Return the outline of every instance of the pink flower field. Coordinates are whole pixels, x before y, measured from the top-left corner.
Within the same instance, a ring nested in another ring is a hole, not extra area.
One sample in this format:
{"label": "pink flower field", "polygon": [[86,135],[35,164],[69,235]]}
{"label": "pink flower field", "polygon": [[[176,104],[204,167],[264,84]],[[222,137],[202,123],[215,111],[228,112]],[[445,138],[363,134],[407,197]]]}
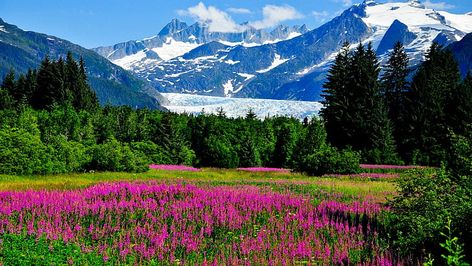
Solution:
{"label": "pink flower field", "polygon": [[408,166],[402,165],[384,165],[366,164],[362,164],[359,166],[363,169],[403,169],[401,170],[407,169],[424,168],[423,166],[407,165]]}
{"label": "pink flower field", "polygon": [[379,179],[377,180],[385,179],[389,180],[391,179],[395,179],[399,177],[399,174],[395,173],[362,173],[358,174],[328,174],[323,177],[344,177],[351,178],[370,179]]}
{"label": "pink flower field", "polygon": [[288,169],[279,168],[261,167],[248,167],[246,168],[238,168],[237,170],[243,171],[254,172],[277,172],[288,173],[291,171]]}
{"label": "pink flower field", "polygon": [[312,196],[275,192],[263,187],[245,185],[212,187],[180,184],[164,184],[153,182],[140,182],[134,183],[120,182],[99,184],[85,189],[65,191],[0,192],[0,234],[21,235],[37,238],[44,237],[50,242],[59,241],[79,247],[79,252],[99,255],[103,261],[112,264],[141,264],[226,265],[291,265],[295,264],[328,265],[395,265],[399,263],[378,245],[379,226],[375,218],[384,209],[381,205],[363,200],[343,203],[326,198],[315,205]]}
{"label": "pink flower field", "polygon": [[148,167],[151,169],[159,170],[178,171],[200,171],[200,169],[188,166],[182,165],[160,165],[152,164]]}

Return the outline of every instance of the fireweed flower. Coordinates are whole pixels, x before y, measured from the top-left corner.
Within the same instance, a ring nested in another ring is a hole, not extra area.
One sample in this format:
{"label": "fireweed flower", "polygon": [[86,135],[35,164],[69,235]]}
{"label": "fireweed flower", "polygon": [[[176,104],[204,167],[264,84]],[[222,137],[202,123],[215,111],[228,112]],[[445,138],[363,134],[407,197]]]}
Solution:
{"label": "fireweed flower", "polygon": [[161,170],[176,171],[200,171],[200,169],[188,166],[182,165],[160,165],[152,164],[148,166],[151,169]]}
{"label": "fireweed flower", "polygon": [[[314,206],[312,196],[276,192],[255,186],[233,186],[199,187],[187,184],[168,184],[153,182],[119,183],[99,184],[85,189],[70,191],[46,191],[0,192],[0,234],[26,234],[38,237],[44,236],[51,241],[63,241],[78,245],[83,252],[94,252],[102,255],[104,262],[120,264],[125,264],[130,257],[140,264],[152,260],[189,265],[202,264],[223,265],[288,265],[306,262],[310,264],[337,264],[392,265],[398,263],[392,255],[378,247],[378,226],[375,217],[385,209],[379,204],[361,200],[345,203],[326,198]],[[362,254],[367,245],[374,256],[360,259],[349,254]]]}
{"label": "fireweed flower", "polygon": [[238,168],[236,169],[241,171],[258,172],[280,172],[287,173],[291,171],[288,169],[279,168],[261,167],[250,167],[246,168]]}

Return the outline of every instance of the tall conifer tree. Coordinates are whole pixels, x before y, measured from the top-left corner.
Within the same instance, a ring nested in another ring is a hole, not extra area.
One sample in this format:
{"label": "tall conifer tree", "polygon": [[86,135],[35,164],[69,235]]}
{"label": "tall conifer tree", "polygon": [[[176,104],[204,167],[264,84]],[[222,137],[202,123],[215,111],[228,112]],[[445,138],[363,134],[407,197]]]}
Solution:
{"label": "tall conifer tree", "polygon": [[407,154],[411,161],[415,163],[438,165],[446,159],[446,149],[449,144],[449,124],[451,111],[454,104],[452,100],[460,83],[460,76],[457,64],[451,52],[442,48],[439,44],[433,43],[426,56],[426,60],[422,63],[414,77],[412,82],[411,89],[407,94],[408,106],[406,117],[405,125],[408,131],[405,135],[404,145],[407,149]]}
{"label": "tall conifer tree", "polygon": [[350,75],[349,68],[351,64],[351,55],[349,51],[349,43],[346,42],[339,53],[336,57],[334,63],[331,67],[328,73],[327,80],[323,85],[324,89],[322,93],[324,107],[321,109],[320,114],[324,120],[329,142],[330,141],[335,147],[343,148],[349,145],[351,139],[349,130],[352,126],[352,118],[349,108],[350,102],[352,99],[352,92],[348,86],[347,81]]}

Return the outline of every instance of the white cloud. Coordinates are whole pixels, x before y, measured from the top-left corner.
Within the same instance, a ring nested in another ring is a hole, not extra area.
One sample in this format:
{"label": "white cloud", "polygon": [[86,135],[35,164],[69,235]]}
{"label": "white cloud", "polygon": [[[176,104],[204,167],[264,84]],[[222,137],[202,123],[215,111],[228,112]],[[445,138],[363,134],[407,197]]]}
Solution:
{"label": "white cloud", "polygon": [[[207,6],[202,2],[201,2],[195,6],[190,7],[185,10],[178,10],[177,13],[181,16],[190,16],[194,18],[199,22],[207,24],[210,32],[241,32],[248,28],[246,25],[237,24],[228,13],[213,6]],[[296,19],[304,17],[294,8],[287,5],[281,6],[271,5],[265,5],[262,10],[263,19],[247,23],[251,26],[257,29],[269,28],[277,25],[284,21]],[[252,11],[242,8],[228,8],[228,12],[243,14],[248,14]]]}
{"label": "white cloud", "polygon": [[438,2],[434,3],[429,0],[428,0],[421,2],[423,3],[425,7],[439,10],[443,10],[455,8],[455,6],[451,4],[449,4],[445,2]]}
{"label": "white cloud", "polygon": [[269,5],[265,5],[262,11],[263,15],[262,20],[251,22],[249,24],[257,29],[267,28],[275,26],[284,21],[288,20],[297,19],[303,17],[296,9],[292,7],[287,5],[283,6]]}
{"label": "white cloud", "polygon": [[326,21],[329,16],[330,18],[330,13],[326,11],[312,11],[312,15],[314,16],[317,21],[322,22]]}
{"label": "white cloud", "polygon": [[179,10],[178,14],[182,16],[187,15],[193,17],[199,21],[208,25],[209,31],[214,32],[240,32],[244,30],[244,27],[238,24],[225,12],[213,6],[207,6],[201,2],[195,6],[189,8],[185,10]]}
{"label": "white cloud", "polygon": [[232,8],[228,8],[227,11],[231,13],[238,14],[250,14],[252,13],[251,10],[244,8],[240,8],[230,7]]}

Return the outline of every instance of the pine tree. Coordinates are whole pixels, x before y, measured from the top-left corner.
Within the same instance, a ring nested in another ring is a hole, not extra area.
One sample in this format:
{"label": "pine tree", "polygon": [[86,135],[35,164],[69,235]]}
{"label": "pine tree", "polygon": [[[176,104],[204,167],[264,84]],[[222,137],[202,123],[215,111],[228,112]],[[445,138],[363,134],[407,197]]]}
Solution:
{"label": "pine tree", "polygon": [[4,90],[5,89],[12,98],[13,100],[15,99],[14,95],[16,94],[16,88],[15,73],[13,69],[10,69],[10,70],[4,78],[2,83],[1,86]]}
{"label": "pine tree", "polygon": [[245,118],[249,120],[252,120],[257,119],[257,115],[255,114],[253,109],[251,107],[246,114],[246,117]]}
{"label": "pine tree", "polygon": [[292,125],[288,123],[284,123],[278,132],[276,141],[275,146],[273,162],[275,167],[281,167],[285,168],[290,167],[292,155],[297,139]]}
{"label": "pine tree", "polygon": [[[395,143],[393,137],[391,123],[388,118],[388,114],[381,95],[379,77],[380,69],[378,60],[375,52],[372,47],[370,42],[363,51],[360,45],[353,57],[353,78],[355,82],[352,85],[357,93],[355,100],[357,104],[353,109],[360,112],[355,119],[360,127],[356,129],[358,132],[356,142],[362,144],[357,149],[363,152],[364,160],[374,163],[394,163],[398,162]],[[354,142],[352,147],[357,147]]]}
{"label": "pine tree", "polygon": [[13,107],[15,106],[13,97],[12,97],[7,89],[2,89],[4,88],[0,87],[0,110],[11,109],[15,108]]}
{"label": "pine tree", "polygon": [[293,166],[294,169],[301,169],[301,165],[306,157],[314,153],[326,144],[327,134],[322,120],[315,117],[310,121],[304,120],[303,124],[306,123],[304,135],[300,136],[297,142],[292,156]]}
{"label": "pine tree", "polygon": [[32,103],[32,97],[37,85],[37,72],[38,71],[29,69],[25,77],[25,86],[23,87],[22,96],[23,94],[22,103],[23,101],[25,105],[31,105]]}
{"label": "pine tree", "polygon": [[50,61],[47,55],[44,60],[43,60],[39,69],[37,77],[36,88],[33,94],[32,106],[37,109],[52,109],[56,105],[60,103],[59,100],[61,96],[60,90],[61,92],[63,85],[62,81],[60,78],[60,74],[57,67],[55,63]]}
{"label": "pine tree", "polygon": [[438,165],[445,160],[447,147],[449,144],[448,136],[449,132],[448,124],[450,119],[450,114],[454,107],[453,96],[457,91],[460,81],[459,69],[451,52],[442,48],[439,44],[433,43],[426,56],[426,60],[422,63],[414,77],[411,85],[411,89],[407,95],[407,102],[406,119],[405,124],[407,131],[403,145],[406,149],[408,158],[414,163]]}
{"label": "pine tree", "polygon": [[78,94],[77,104],[76,108],[82,110],[94,111],[99,105],[98,99],[95,92],[92,90],[87,81],[87,77],[85,67],[85,63],[82,56],[79,61],[79,85]]}
{"label": "pine tree", "polygon": [[404,97],[408,87],[407,78],[410,72],[408,65],[409,59],[401,42],[397,42],[394,46],[393,51],[391,52],[387,63],[384,67],[385,71],[382,76],[381,80],[382,84],[382,91],[388,111],[388,116],[394,125],[395,129],[400,128],[402,123],[400,118],[404,108]]}
{"label": "pine tree", "polygon": [[349,53],[347,44],[336,59],[334,64],[330,70],[327,81],[324,86],[325,107],[321,113],[326,122],[326,128],[330,142],[335,146],[339,148],[351,147],[355,150],[363,152],[364,160],[375,163],[396,161],[395,147],[392,134],[392,130],[383,101],[380,90],[379,75],[380,69],[376,55],[369,42],[366,49],[361,43],[353,53]]}
{"label": "pine tree", "polygon": [[351,138],[349,130],[352,126],[351,114],[349,108],[352,98],[352,92],[348,86],[347,80],[348,81],[350,73],[349,69],[352,57],[349,51],[349,43],[345,43],[337,56],[327,75],[327,81],[323,84],[324,89],[322,93],[324,107],[320,110],[320,116],[324,119],[328,138],[331,144],[342,149],[351,143]]}
{"label": "pine tree", "polygon": [[451,93],[452,98],[449,102],[448,109],[448,120],[447,120],[451,130],[456,134],[463,135],[469,135],[470,125],[472,125],[472,73],[468,72],[465,78],[457,88],[457,89]]}

